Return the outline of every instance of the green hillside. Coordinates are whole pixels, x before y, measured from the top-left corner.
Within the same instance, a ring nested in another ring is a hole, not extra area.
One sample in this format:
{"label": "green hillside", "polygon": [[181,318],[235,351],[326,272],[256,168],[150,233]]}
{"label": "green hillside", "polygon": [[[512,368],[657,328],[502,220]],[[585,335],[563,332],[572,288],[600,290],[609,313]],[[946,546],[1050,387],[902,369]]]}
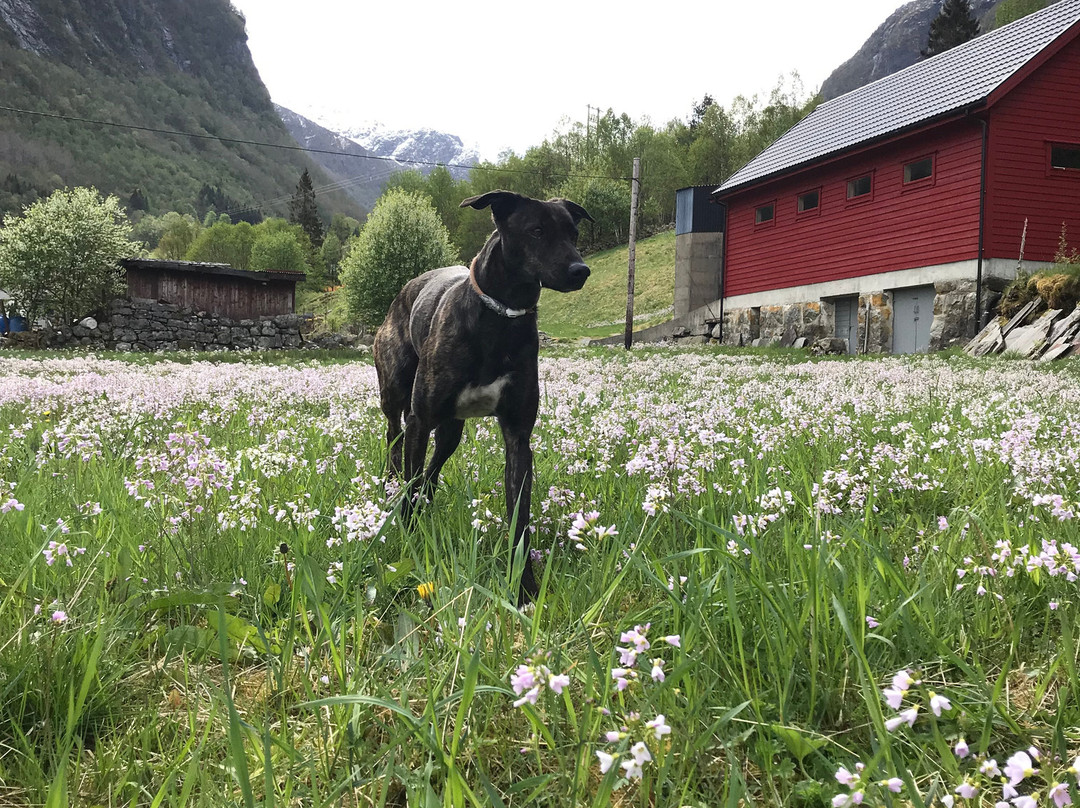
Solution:
{"label": "green hillside", "polygon": [[[597,337],[621,334],[625,325],[628,252],[626,245],[590,255],[585,258],[593,273],[582,290],[567,295],[545,289],[542,293],[539,310],[539,328],[554,338],[569,339],[585,336]],[[671,319],[674,293],[675,237],[674,229],[637,242],[635,278],[635,331]]]}
{"label": "green hillside", "polygon": [[[244,20],[227,0],[43,0],[0,7],[0,106],[43,114],[32,115],[0,110],[0,212],[10,212],[61,186],[91,185],[126,202],[138,188],[149,212],[204,213],[211,195],[236,218],[242,218],[241,206],[263,205],[263,215],[281,215],[303,169],[308,166],[317,186],[327,181],[321,170],[299,152],[238,143],[222,143],[213,137],[296,146],[274,109],[248,51]],[[340,193],[319,196],[324,216],[338,211],[356,216],[360,206]],[[212,137],[196,138],[156,133],[149,129],[177,131]],[[86,120],[114,122],[123,126],[103,126]],[[205,185],[217,193],[202,193]]]}
{"label": "green hillside", "polygon": [[[567,340],[583,337],[600,337],[622,334],[625,320],[628,253],[625,246],[585,256],[592,273],[583,290],[567,294],[543,289],[539,309],[539,328],[551,337]],[[635,331],[672,318],[674,289],[675,235],[673,229],[638,242],[636,251],[635,292]],[[349,322],[343,289],[339,287],[329,291],[298,293],[296,311],[315,315],[324,329],[335,330]]]}

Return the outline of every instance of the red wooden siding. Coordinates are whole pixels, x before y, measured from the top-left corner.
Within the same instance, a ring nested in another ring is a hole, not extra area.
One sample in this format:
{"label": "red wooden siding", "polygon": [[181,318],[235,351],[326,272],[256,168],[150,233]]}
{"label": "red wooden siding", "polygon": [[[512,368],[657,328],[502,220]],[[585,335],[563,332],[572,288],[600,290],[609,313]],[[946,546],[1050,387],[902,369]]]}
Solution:
{"label": "red wooden siding", "polygon": [[[751,188],[728,199],[728,224],[725,296],[729,296],[977,258],[982,141],[982,127],[977,120],[963,119],[895,141],[794,176]],[[903,185],[904,164],[929,155],[934,155],[934,178]],[[847,181],[872,172],[872,194],[847,200]],[[807,213],[797,213],[797,195],[821,186],[820,209]],[[766,226],[754,225],[755,208],[776,199],[775,221]]]}
{"label": "red wooden siding", "polygon": [[990,145],[988,157],[988,195],[985,257],[1017,259],[1025,216],[1029,219],[1025,248],[1025,260],[1051,261],[1058,244],[1062,223],[1066,222],[1071,247],[1080,247],[1080,171],[1049,170],[1049,142],[1080,144],[1080,40],[1074,40],[1020,84],[992,108],[990,120]]}

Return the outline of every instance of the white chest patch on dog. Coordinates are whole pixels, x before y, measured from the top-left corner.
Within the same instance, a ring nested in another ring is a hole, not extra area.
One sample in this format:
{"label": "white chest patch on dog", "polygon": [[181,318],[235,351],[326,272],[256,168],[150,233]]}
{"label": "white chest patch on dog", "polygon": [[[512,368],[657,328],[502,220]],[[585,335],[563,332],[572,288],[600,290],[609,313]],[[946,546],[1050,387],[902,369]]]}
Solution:
{"label": "white chest patch on dog", "polygon": [[503,375],[489,384],[481,386],[469,385],[459,393],[456,401],[455,416],[460,419],[488,416],[494,414],[503,390],[510,380],[510,375]]}

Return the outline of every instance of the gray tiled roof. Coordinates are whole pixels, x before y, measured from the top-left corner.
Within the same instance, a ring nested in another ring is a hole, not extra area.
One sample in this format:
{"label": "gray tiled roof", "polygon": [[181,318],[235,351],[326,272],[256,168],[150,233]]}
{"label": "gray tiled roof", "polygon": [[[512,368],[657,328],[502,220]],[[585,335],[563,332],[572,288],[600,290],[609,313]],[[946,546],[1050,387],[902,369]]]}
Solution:
{"label": "gray tiled roof", "polygon": [[1061,0],[1045,9],[822,104],[727,180],[717,191],[726,191],[863,144],[983,100],[1035,56],[1080,20],[1080,0]]}

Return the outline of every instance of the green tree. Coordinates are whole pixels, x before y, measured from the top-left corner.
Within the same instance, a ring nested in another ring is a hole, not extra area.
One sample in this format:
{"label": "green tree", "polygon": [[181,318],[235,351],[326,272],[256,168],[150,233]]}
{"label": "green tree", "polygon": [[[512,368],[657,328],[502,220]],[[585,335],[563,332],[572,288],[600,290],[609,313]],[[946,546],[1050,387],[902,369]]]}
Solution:
{"label": "green tree", "polygon": [[344,254],[344,247],[338,235],[335,231],[331,230],[325,237],[321,250],[320,250],[323,262],[328,274],[328,281],[333,283],[337,279],[340,264]]}
{"label": "green tree", "polygon": [[359,236],[354,240],[341,265],[341,274],[350,314],[366,324],[375,325],[382,320],[397,294],[407,281],[430,269],[454,264],[457,259],[457,251],[430,201],[424,195],[391,189],[381,196]]}
{"label": "green tree", "polygon": [[181,260],[185,257],[201,230],[199,223],[190,215],[182,215],[176,212],[172,211],[159,218],[162,223],[162,232],[153,253],[155,257],[168,260]]}
{"label": "green tree", "polygon": [[297,185],[296,190],[289,203],[289,221],[299,225],[308,236],[312,245],[316,248],[321,246],[323,239],[323,226],[315,199],[315,194],[310,175],[306,167]]}
{"label": "green tree", "polygon": [[999,28],[1044,8],[1048,5],[1049,0],[1002,0],[995,10],[994,28]]}
{"label": "green tree", "polygon": [[329,232],[335,234],[342,246],[346,244],[350,238],[358,234],[360,230],[360,222],[355,218],[336,213],[332,218]]}
{"label": "green tree", "polygon": [[212,226],[201,231],[185,255],[186,259],[192,261],[227,264],[237,269],[248,269],[250,265],[251,251],[255,238],[254,227],[247,222],[240,222],[234,225],[229,222],[227,216],[222,215]]}
{"label": "green tree", "polygon": [[123,292],[123,276],[119,261],[140,251],[129,240],[131,227],[116,196],[103,197],[93,188],[62,189],[29,206],[21,216],[7,216],[0,232],[0,285],[14,297],[16,306],[32,321],[44,315],[54,316],[65,324],[100,309],[112,298]]}
{"label": "green tree", "polygon": [[275,270],[308,272],[308,266],[305,259],[305,252],[295,235],[287,230],[280,230],[276,232],[265,232],[257,235],[251,249],[250,270]]}
{"label": "green tree", "polygon": [[580,243],[582,248],[593,251],[625,242],[628,232],[630,213],[630,188],[628,183],[603,178],[575,177],[568,180],[558,191],[558,196],[572,200],[585,208],[593,218],[594,222],[582,221],[580,229]]}
{"label": "green tree", "polygon": [[924,57],[932,57],[979,36],[979,25],[968,0],[945,0],[938,15],[931,22],[927,49],[921,52]]}

